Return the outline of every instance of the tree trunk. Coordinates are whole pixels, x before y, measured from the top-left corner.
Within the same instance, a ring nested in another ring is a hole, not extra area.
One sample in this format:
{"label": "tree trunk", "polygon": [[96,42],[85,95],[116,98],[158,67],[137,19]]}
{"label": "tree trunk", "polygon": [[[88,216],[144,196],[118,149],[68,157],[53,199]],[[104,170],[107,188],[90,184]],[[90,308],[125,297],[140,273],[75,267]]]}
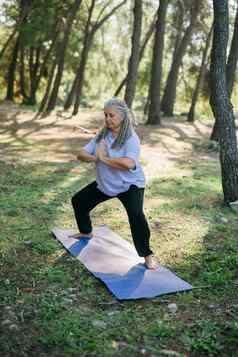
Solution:
{"label": "tree trunk", "polygon": [[64,110],[68,110],[72,105],[75,97],[76,86],[77,82],[77,76],[75,76],[74,80],[69,93],[67,97],[66,101],[64,105]]}
{"label": "tree trunk", "polygon": [[215,122],[210,136],[210,140],[218,142],[219,140],[219,126],[215,118]]}
{"label": "tree trunk", "polygon": [[194,122],[195,118],[195,109],[198,98],[199,91],[203,81],[206,67],[206,61],[208,52],[210,45],[211,40],[213,31],[213,25],[212,25],[209,32],[207,37],[206,42],[202,55],[202,59],[196,84],[195,88],[193,92],[191,104],[187,119],[188,122]]}
{"label": "tree trunk", "polygon": [[[144,52],[149,41],[151,37],[154,32],[157,16],[157,11],[156,13],[156,17],[155,15],[154,19],[151,24],[148,31],[147,32],[144,39],[143,38],[141,49],[140,47],[139,59],[139,63],[140,63],[143,57]],[[117,88],[114,94],[114,96],[118,96],[123,88],[127,82],[127,75],[126,75],[121,82]]]}
{"label": "tree trunk", "polygon": [[57,64],[57,60],[55,59],[51,68],[50,74],[48,80],[47,85],[44,96],[41,102],[40,108],[39,109],[39,113],[40,113],[44,112],[49,99],[50,92],[52,85]]}
{"label": "tree trunk", "polygon": [[[20,0],[19,2],[19,6],[20,12],[19,21],[16,25],[16,27],[12,34],[12,37],[9,38],[13,38],[18,29],[19,29],[19,31],[15,44],[12,54],[12,59],[9,66],[8,71],[7,82],[8,80],[7,88],[7,92],[6,99],[9,100],[13,101],[14,99],[14,87],[15,75],[17,64],[18,57],[20,49],[21,43],[21,31],[20,26],[27,21],[27,17],[29,13],[30,9],[32,5],[32,0]],[[7,42],[4,47],[8,45]],[[4,50],[5,51],[6,47]]]}
{"label": "tree trunk", "polygon": [[82,90],[84,82],[85,72],[85,70],[87,62],[89,52],[92,45],[92,38],[90,39],[88,39],[88,41],[86,45],[84,46],[83,51],[81,57],[80,65],[76,76],[75,91],[75,100],[73,112],[73,115],[77,115],[80,104],[80,100],[82,95]]}
{"label": "tree trunk", "polygon": [[10,35],[9,37],[3,46],[0,52],[0,59],[2,58],[7,48],[13,39],[18,30],[17,26]]}
{"label": "tree trunk", "polygon": [[21,44],[20,53],[20,65],[19,69],[20,79],[20,92],[23,97],[23,103],[25,104],[27,101],[27,94],[25,86],[25,51],[24,46],[25,45]]}
{"label": "tree trunk", "polygon": [[[81,58],[77,73],[76,75],[77,77],[75,85],[75,100],[73,112],[72,115],[77,115],[79,108],[82,91],[84,83],[85,71],[86,66],[89,52],[91,48],[93,41],[94,36],[97,31],[115,12],[118,9],[124,4],[125,4],[127,0],[123,0],[117,5],[106,15],[99,21],[95,21],[97,22],[93,24],[91,22],[91,18],[90,13],[88,19],[89,23],[92,27],[90,33],[88,30],[87,37],[85,32],[85,41]],[[94,2],[93,0],[90,7],[94,7],[95,0]]]}
{"label": "tree trunk", "polygon": [[114,94],[115,97],[117,97],[120,93],[123,87],[126,85],[127,81],[127,75],[126,75],[121,82],[117,88]]}
{"label": "tree trunk", "polygon": [[160,91],[161,87],[162,67],[163,55],[164,43],[165,23],[166,15],[168,4],[168,0],[161,0],[158,10],[158,16],[156,26],[156,30],[154,43],[152,65],[150,86],[149,89],[150,96],[149,103],[149,112],[148,117],[147,124],[161,124],[160,107]]}
{"label": "tree trunk", "polygon": [[181,40],[180,44],[176,47],[176,51],[174,51],[174,55],[171,66],[166,83],[165,89],[161,104],[161,108],[165,115],[169,116],[173,115],[176,96],[177,83],[179,74],[179,70],[182,63],[183,58],[192,35],[194,28],[196,24],[199,12],[200,7],[202,0],[198,0],[193,3],[191,11],[190,23],[186,29],[183,37]]}
{"label": "tree trunk", "polygon": [[[236,68],[237,68],[238,54],[238,7],[237,5],[236,17],[234,25],[233,37],[232,40],[230,50],[226,67],[226,82],[228,94],[229,98],[231,98],[232,91],[235,78]],[[215,121],[210,138],[210,140],[217,141],[218,143],[219,139],[219,126],[215,118]]]}
{"label": "tree trunk", "polygon": [[174,42],[174,48],[172,56],[172,60],[173,59],[176,57],[176,53],[181,43],[183,32],[183,28],[184,16],[185,10],[183,1],[179,0],[177,3],[177,7],[176,10],[177,10],[172,19],[173,23],[174,21],[176,32],[176,34]]}
{"label": "tree trunk", "polygon": [[19,34],[16,41],[12,54],[12,59],[9,66],[8,70],[7,83],[7,91],[6,100],[14,101],[14,85],[16,68],[17,64],[17,60],[20,47],[20,34]]}
{"label": "tree trunk", "polygon": [[58,61],[57,72],[55,78],[53,87],[49,100],[47,108],[47,112],[49,112],[55,108],[56,103],[59,89],[61,81],[63,75],[65,59],[65,55],[68,44],[69,38],[71,31],[74,19],[81,4],[82,0],[75,0],[69,12],[69,14],[66,23],[66,27],[64,33],[64,37],[58,48],[58,56],[57,54]]}
{"label": "tree trunk", "polygon": [[40,85],[41,80],[45,72],[46,68],[46,66],[50,58],[50,56],[56,44],[56,43],[59,33],[57,23],[56,26],[56,31],[52,39],[52,40],[51,44],[49,48],[46,52],[43,58],[42,62],[40,66],[39,72],[36,79],[35,88],[36,93]]}
{"label": "tree trunk", "polygon": [[3,46],[0,52],[0,59],[2,58],[7,48],[15,36],[22,24],[25,22],[31,8],[32,4],[31,0],[29,1],[27,1],[21,0],[19,5],[20,9],[20,13],[18,22],[15,24],[15,28],[14,29]]}
{"label": "tree trunk", "polygon": [[232,40],[229,54],[226,69],[226,80],[227,86],[228,96],[231,97],[231,95],[235,79],[235,75],[237,67],[238,55],[238,6],[237,4],[236,16],[234,26],[233,36]]}
{"label": "tree trunk", "polygon": [[211,57],[211,68],[210,72],[211,76],[211,91],[210,104],[219,127],[220,160],[222,177],[222,182],[224,197],[224,202],[228,204],[231,202],[238,200],[238,158],[236,134],[234,115],[231,103],[227,92],[226,73],[226,53],[228,38],[229,21],[228,10],[228,0],[213,0],[214,18],[214,30],[213,43]]}
{"label": "tree trunk", "polygon": [[89,51],[92,44],[92,40],[93,36],[90,32],[91,19],[92,19],[93,12],[95,5],[95,0],[92,0],[90,6],[86,24],[84,33],[83,48],[82,50],[80,62],[70,91],[64,106],[64,109],[67,110],[71,107],[75,98],[75,97],[79,97],[76,100],[79,107],[80,97],[81,97],[84,78],[84,74],[86,66]]}
{"label": "tree trunk", "polygon": [[30,50],[30,75],[30,93],[27,104],[30,105],[35,105],[36,103],[36,96],[37,86],[38,76],[37,76],[40,65],[40,58],[41,50],[41,46],[38,46],[36,49],[32,48]]}
{"label": "tree trunk", "polygon": [[137,77],[138,71],[140,52],[140,43],[142,24],[142,17],[143,13],[142,6],[142,0],[135,0],[133,12],[134,12],[134,19],[131,50],[131,55],[129,60],[128,67],[127,81],[125,93],[125,101],[130,109],[131,109],[135,94]]}

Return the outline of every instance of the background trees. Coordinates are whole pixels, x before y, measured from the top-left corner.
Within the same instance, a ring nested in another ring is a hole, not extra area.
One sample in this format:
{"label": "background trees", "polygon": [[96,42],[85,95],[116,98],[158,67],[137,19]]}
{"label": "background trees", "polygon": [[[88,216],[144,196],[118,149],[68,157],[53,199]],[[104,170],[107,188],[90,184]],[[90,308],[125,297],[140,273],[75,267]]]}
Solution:
{"label": "background trees", "polygon": [[[150,107],[149,122],[153,121],[151,115],[158,116],[161,111],[165,116],[187,111],[189,122],[196,119],[194,108],[197,104],[197,115],[211,116],[208,103],[208,76],[213,16],[211,9],[212,2],[180,0],[175,2],[168,2],[166,20],[162,18],[157,21],[159,1],[109,0],[87,0],[77,1],[69,0],[62,2],[58,0],[15,0],[7,1],[3,0],[0,21],[0,79],[1,89],[0,98],[32,105],[41,104],[41,110],[48,112],[54,109],[59,104],[67,110],[72,107],[72,113],[77,114],[80,105],[99,105],[101,101],[115,93],[125,98],[129,105],[143,110],[146,105],[159,106],[157,98],[161,98],[160,110]],[[236,78],[236,66],[238,54],[237,37],[238,20],[236,0],[229,0],[230,9],[229,26],[234,39],[227,44],[230,53],[227,65],[228,89],[230,95]],[[151,79],[158,88],[150,92]],[[165,34],[159,36],[155,45],[158,28]],[[217,138],[215,126],[212,138]],[[153,58],[157,50],[158,58]],[[163,56],[161,50],[164,45]]]}
{"label": "background trees", "polygon": [[[229,98],[236,108],[236,71],[238,55],[238,8],[236,0],[214,2],[214,15],[211,1],[200,0],[193,2],[186,0],[180,0],[175,2],[143,0],[67,0],[63,2],[58,0],[3,0],[0,15],[0,99],[30,105],[37,105],[39,112],[49,113],[58,105],[76,115],[81,106],[101,106],[101,102],[115,94],[125,98],[129,106],[145,112],[147,124],[160,124],[161,120],[178,113],[186,114],[188,121],[193,122],[198,117],[212,117],[208,101],[210,93],[213,113],[216,119],[211,138],[219,141],[221,146],[221,160],[225,190],[225,200],[237,199],[236,187],[230,196],[228,187],[237,185],[235,121]],[[213,44],[211,73],[212,83],[211,88],[209,81],[210,45],[213,33],[213,17],[216,21]],[[222,33],[220,23],[221,15],[232,35],[228,42],[228,34]],[[229,55],[227,59],[221,48],[221,35],[226,42]],[[215,57],[217,53],[222,55],[219,62]],[[226,14],[229,5],[230,14]],[[195,116],[195,105],[197,109]]]}
{"label": "background trees", "polygon": [[[141,1],[127,0],[89,0],[77,1],[69,0],[62,2],[58,0],[15,0],[3,1],[0,20],[0,77],[1,89],[0,98],[32,105],[41,104],[41,110],[48,112],[60,104],[68,111],[72,106],[72,113],[77,114],[80,105],[100,105],[101,101],[115,93],[126,98],[128,104],[140,109],[149,108],[148,96],[151,78],[156,83],[153,71],[157,71],[163,61],[160,77],[160,86],[155,90],[160,92],[153,97],[161,97],[161,110],[166,115],[190,111],[189,120],[195,120],[194,107],[197,103],[197,114],[211,116],[208,103],[208,93],[202,96],[207,85],[208,62],[210,54],[209,43],[212,33],[211,29],[213,17],[211,10],[211,3],[201,0],[192,3],[187,0],[168,2],[164,36],[160,37],[155,48],[155,27],[159,2],[146,0]],[[232,55],[228,65],[229,84],[235,80],[236,58],[236,31],[234,31],[234,39],[230,46]],[[235,0],[230,0],[230,30],[237,29],[235,17],[237,8]],[[164,38],[164,52],[152,71],[155,49],[159,54],[162,47],[161,38]],[[158,21],[157,26],[163,27],[163,21]]]}
{"label": "background trees", "polygon": [[160,124],[160,94],[162,74],[162,66],[164,45],[165,23],[168,4],[168,0],[162,0],[158,9],[156,28],[154,43],[153,52],[153,56],[151,70],[151,77],[149,89],[149,112],[147,124]]}

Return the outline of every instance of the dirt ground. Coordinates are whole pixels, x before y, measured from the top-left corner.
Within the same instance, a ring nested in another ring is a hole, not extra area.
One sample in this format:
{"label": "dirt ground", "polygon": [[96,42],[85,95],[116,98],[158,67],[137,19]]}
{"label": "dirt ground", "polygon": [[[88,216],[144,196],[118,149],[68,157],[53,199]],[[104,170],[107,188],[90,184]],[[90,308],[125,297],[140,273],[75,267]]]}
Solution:
{"label": "dirt ground", "polygon": [[[35,113],[22,109],[15,105],[5,103],[0,106],[0,134],[1,138],[0,149],[0,159],[10,161],[18,160],[27,161],[67,162],[74,161],[79,148],[91,139],[103,124],[103,113],[99,112],[82,110],[76,117],[71,118],[69,113],[61,112],[55,112],[48,116],[43,118],[37,117]],[[217,155],[213,153],[206,153],[206,150],[196,150],[197,147],[202,145],[208,141],[211,130],[211,126],[199,120],[193,124],[187,123],[185,117],[163,118],[162,126],[147,126],[142,124],[143,120],[138,112],[139,123],[136,128],[141,140],[141,160],[148,178],[155,176],[159,172],[160,176],[173,174],[174,165],[181,165],[181,174],[184,174],[183,167],[183,163],[193,162],[197,160],[217,159]]]}

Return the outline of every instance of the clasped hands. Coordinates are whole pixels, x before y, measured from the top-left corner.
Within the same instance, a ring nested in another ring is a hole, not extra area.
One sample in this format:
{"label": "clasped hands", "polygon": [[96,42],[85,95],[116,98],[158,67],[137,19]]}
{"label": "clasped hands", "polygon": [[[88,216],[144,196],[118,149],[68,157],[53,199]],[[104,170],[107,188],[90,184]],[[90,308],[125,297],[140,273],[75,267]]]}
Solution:
{"label": "clasped hands", "polygon": [[97,145],[96,152],[96,158],[99,160],[104,161],[102,160],[108,156],[107,147],[105,140],[101,140]]}

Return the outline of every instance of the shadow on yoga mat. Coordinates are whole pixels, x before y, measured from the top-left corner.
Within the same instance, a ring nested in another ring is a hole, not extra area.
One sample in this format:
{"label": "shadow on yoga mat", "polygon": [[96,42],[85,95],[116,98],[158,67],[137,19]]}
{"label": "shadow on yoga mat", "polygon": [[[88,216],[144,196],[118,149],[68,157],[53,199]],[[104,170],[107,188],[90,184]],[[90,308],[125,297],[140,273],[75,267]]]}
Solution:
{"label": "shadow on yoga mat", "polygon": [[165,294],[193,289],[191,285],[178,277],[173,273],[164,267],[160,266],[155,270],[146,269],[143,258],[139,257],[134,247],[111,230],[107,226],[103,225],[93,230],[94,238],[86,238],[76,239],[72,237],[75,231],[58,229],[58,228],[53,229],[52,232],[56,238],[73,256],[77,257],[92,274],[104,282],[108,288],[115,296],[119,300],[129,299],[150,298]]}

